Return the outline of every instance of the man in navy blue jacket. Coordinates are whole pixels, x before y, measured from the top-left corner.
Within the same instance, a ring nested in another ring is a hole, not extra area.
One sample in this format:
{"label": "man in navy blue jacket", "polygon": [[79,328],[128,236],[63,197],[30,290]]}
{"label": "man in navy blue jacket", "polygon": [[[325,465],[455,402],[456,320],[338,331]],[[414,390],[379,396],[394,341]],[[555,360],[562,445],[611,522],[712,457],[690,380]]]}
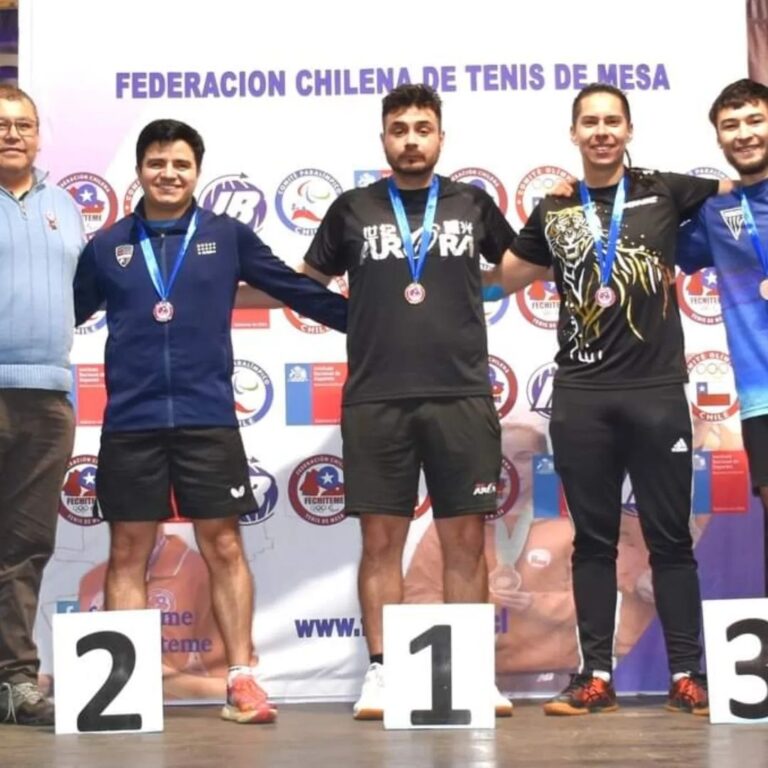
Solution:
{"label": "man in navy blue jacket", "polygon": [[273,722],[277,712],[253,677],[251,637],[253,587],[239,532],[238,515],[254,509],[246,458],[237,424],[231,380],[234,365],[229,322],[240,280],[335,330],[346,330],[346,300],[284,264],[247,226],[229,217],[198,208],[193,197],[205,146],[195,129],[176,120],[157,120],[144,127],[136,143],[137,173],[144,195],[135,212],[94,238],[82,252],[75,279],[76,318],[79,324],[105,304],[109,333],[104,356],[108,397],[98,463],[97,496],[100,513],[111,525],[111,541],[105,588],[106,609],[146,608],[146,571],[156,539],[158,521],[169,516],[169,501],[172,491],[180,514],[192,520],[198,545],[210,571],[213,608],[224,640],[229,667],[227,701],[221,717],[240,723]]}

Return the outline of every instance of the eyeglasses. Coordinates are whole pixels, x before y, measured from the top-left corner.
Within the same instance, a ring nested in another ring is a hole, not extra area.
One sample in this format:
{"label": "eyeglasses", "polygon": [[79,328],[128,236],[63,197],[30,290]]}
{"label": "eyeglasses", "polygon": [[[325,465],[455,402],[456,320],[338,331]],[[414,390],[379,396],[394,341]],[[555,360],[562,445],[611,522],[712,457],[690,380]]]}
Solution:
{"label": "eyeglasses", "polygon": [[15,127],[16,131],[19,136],[31,136],[36,134],[38,126],[37,121],[26,119],[12,120],[0,119],[0,135],[8,135],[12,127]]}

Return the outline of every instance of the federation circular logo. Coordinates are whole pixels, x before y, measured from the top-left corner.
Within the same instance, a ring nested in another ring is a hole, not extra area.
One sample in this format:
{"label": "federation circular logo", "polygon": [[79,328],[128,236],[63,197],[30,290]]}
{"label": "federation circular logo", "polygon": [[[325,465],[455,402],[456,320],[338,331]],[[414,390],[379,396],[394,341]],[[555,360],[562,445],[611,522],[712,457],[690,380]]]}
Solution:
{"label": "federation circular logo", "polygon": [[707,325],[718,324],[722,322],[722,314],[718,286],[718,280],[716,270],[712,267],[707,267],[691,275],[679,274],[677,280],[677,288],[678,302],[684,314],[695,322]]}
{"label": "federation circular logo", "polygon": [[484,302],[484,312],[486,324],[488,326],[492,326],[501,320],[508,310],[510,303],[510,298],[506,295],[501,301]]}
{"label": "federation circular logo", "polygon": [[554,281],[548,281],[540,280],[517,292],[516,297],[518,307],[526,321],[538,328],[549,330],[557,329],[560,306],[560,298]]}
{"label": "federation circular logo", "polygon": [[75,334],[77,335],[86,336],[97,332],[106,327],[106,312],[102,310],[99,310],[92,315],[89,319],[79,326],[75,327]]}
{"label": "federation circular logo", "polygon": [[313,236],[331,204],[343,191],[338,181],[327,172],[313,168],[297,170],[289,175],[279,184],[276,195],[275,204],[278,215],[285,226],[300,235]]}
{"label": "federation circular logo", "polygon": [[290,502],[295,512],[306,521],[316,525],[325,526],[336,524],[345,519],[344,498],[343,466],[340,458],[329,454],[321,454],[307,458],[293,470],[289,479],[288,489]]}
{"label": "federation circular logo", "polygon": [[58,186],[66,190],[74,200],[80,211],[86,235],[90,238],[103,228],[111,226],[116,220],[118,212],[117,197],[112,187],[100,176],[90,173],[83,172],[69,175],[59,181]]}
{"label": "federation circular logo", "polygon": [[719,351],[709,350],[690,356],[687,363],[689,378],[689,397],[694,415],[703,421],[712,422],[724,421],[738,412],[739,404],[735,391],[733,372],[729,355]]}
{"label": "federation circular logo", "polygon": [[279,497],[278,486],[274,476],[261,466],[256,459],[248,458],[249,475],[251,487],[257,506],[253,511],[239,516],[240,524],[246,526],[262,523],[274,515]]}
{"label": "federation circular logo", "polygon": [[708,178],[720,180],[725,180],[730,178],[726,173],[716,168],[707,166],[699,166],[688,171],[688,175],[696,176],[702,178]]}
{"label": "federation circular logo", "polygon": [[536,205],[548,194],[552,192],[561,180],[573,179],[573,175],[561,168],[556,166],[547,165],[535,168],[526,174],[518,185],[515,196],[516,211],[521,223],[525,223]]}
{"label": "federation circular logo", "polygon": [[123,212],[124,216],[130,215],[135,209],[143,194],[143,191],[140,183],[138,179],[135,179],[127,189],[123,198]]}
{"label": "federation circular logo", "polygon": [[98,524],[103,521],[94,514],[94,506],[96,499],[96,476],[98,461],[97,457],[92,455],[81,455],[72,457],[67,466],[62,489],[60,494],[59,515],[72,524],[87,527]]}
{"label": "federation circular logo", "polygon": [[463,168],[453,173],[450,177],[451,181],[467,183],[479,188],[488,193],[505,216],[508,208],[508,196],[505,187],[498,178],[491,172],[481,168]]}
{"label": "federation circular logo", "polygon": [[[312,319],[302,315],[287,307],[283,307],[283,311],[284,315],[292,326],[301,332],[313,335],[326,333],[331,329]],[[328,288],[347,297],[348,295],[348,288],[346,280],[341,277],[334,277],[328,285]]]}
{"label": "federation circular logo", "polygon": [[493,399],[499,419],[503,419],[513,408],[517,399],[518,389],[517,379],[511,367],[502,359],[493,355],[489,355],[489,377]]}
{"label": "federation circular logo", "polygon": [[486,521],[492,521],[500,518],[507,514],[512,508],[518,499],[520,491],[520,481],[518,473],[513,463],[506,457],[502,455],[502,465],[499,480],[496,487],[497,505],[496,511],[485,515]]}
{"label": "federation circular logo", "polygon": [[274,397],[274,389],[270,377],[261,367],[247,360],[235,360],[233,369],[232,382],[235,404],[235,410],[239,426],[244,427],[254,424],[264,417],[271,407]]}
{"label": "federation circular logo", "polygon": [[216,178],[205,186],[199,196],[199,205],[204,208],[216,214],[225,214],[241,222],[257,233],[261,228],[267,215],[267,204],[265,195],[249,178],[245,173],[223,175]]}
{"label": "federation circular logo", "polygon": [[542,365],[533,372],[528,381],[526,388],[526,393],[531,411],[536,413],[547,419],[551,419],[552,407],[553,385],[557,369],[557,365],[553,361]]}

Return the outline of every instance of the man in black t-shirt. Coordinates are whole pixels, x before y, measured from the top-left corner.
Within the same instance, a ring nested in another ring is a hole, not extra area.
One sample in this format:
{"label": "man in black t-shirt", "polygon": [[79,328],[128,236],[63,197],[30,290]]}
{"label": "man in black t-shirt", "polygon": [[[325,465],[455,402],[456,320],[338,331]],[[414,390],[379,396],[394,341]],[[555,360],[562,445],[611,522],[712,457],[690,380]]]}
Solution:
{"label": "man in black t-shirt", "polygon": [[571,138],[582,154],[584,178],[572,195],[545,198],[534,211],[499,268],[502,284],[507,293],[553,270],[561,301],[558,329],[559,347],[550,431],[555,459],[574,526],[573,580],[582,666],[562,693],[544,705],[547,715],[573,715],[617,709],[611,678],[617,595],[616,559],[621,515],[621,486],[628,471],[636,496],[642,530],[649,550],[656,603],[665,638],[671,675],[668,709],[708,715],[706,680],[700,673],[700,592],[690,530],[692,466],[691,421],[684,385],[687,379],[681,326],[674,285],[675,245],[679,223],[719,188],[716,181],[624,167],[625,148],[633,133],[626,95],[611,86],[596,84],[583,89],[574,100]]}
{"label": "man in black t-shirt", "polygon": [[[363,547],[359,573],[359,593],[371,663],[353,716],[358,719],[381,719],[383,708],[382,607],[388,603],[400,603],[403,597],[402,554],[417,495],[420,469],[424,471],[443,553],[445,602],[485,602],[487,598],[487,568],[484,556],[484,514],[496,510],[496,486],[501,466],[500,427],[491,396],[481,284],[480,256],[498,264],[515,234],[487,193],[473,186],[454,182],[433,173],[443,142],[440,96],[424,85],[403,85],[384,97],[382,144],[393,175],[366,188],[345,192],[330,207],[305,257],[305,272],[324,282],[347,272],[349,277],[348,376],[343,398],[342,427],[347,513],[361,516]],[[495,693],[497,714],[512,714],[509,701]]]}

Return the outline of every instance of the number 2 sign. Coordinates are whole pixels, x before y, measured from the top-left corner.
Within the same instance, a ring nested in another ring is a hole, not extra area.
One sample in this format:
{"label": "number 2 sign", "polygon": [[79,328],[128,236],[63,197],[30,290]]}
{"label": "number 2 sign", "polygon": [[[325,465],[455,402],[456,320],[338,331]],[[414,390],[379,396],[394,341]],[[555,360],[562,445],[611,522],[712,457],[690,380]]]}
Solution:
{"label": "number 2 sign", "polygon": [[159,610],[136,610],[53,614],[54,677],[56,689],[55,710],[55,733],[60,734],[96,732],[146,732],[163,731],[161,643],[161,622]]}

